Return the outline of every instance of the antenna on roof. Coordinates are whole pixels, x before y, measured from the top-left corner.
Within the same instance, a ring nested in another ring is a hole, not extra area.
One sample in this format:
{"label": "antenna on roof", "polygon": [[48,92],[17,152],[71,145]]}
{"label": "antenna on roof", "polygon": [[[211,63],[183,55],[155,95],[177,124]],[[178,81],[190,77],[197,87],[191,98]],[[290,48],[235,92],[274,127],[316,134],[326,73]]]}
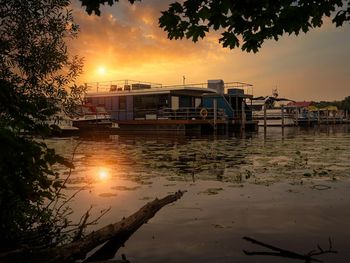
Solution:
{"label": "antenna on roof", "polygon": [[273,97],[277,98],[278,97],[278,93],[277,86],[276,88],[272,90],[272,93]]}

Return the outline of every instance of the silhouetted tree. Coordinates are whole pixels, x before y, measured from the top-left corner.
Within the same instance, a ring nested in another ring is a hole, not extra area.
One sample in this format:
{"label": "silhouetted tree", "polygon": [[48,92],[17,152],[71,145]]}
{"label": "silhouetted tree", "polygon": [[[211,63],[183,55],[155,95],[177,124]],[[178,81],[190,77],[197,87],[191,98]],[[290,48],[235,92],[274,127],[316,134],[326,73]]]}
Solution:
{"label": "silhouetted tree", "polygon": [[[167,11],[163,11],[158,23],[168,34],[168,38],[173,39],[180,39],[185,38],[193,40],[195,42],[200,38],[204,38],[210,30],[219,31],[221,34],[219,41],[223,46],[232,49],[241,45],[242,50],[257,52],[261,47],[265,40],[271,39],[278,40],[282,35],[289,34],[298,34],[301,32],[307,33],[312,28],[322,27],[324,18],[331,18],[333,23],[338,27],[350,21],[350,0],[319,0],[315,1],[305,0],[286,0],[282,1],[278,0],[187,0],[183,1],[171,3]],[[100,15],[100,5],[106,3],[112,5],[119,0],[80,0],[88,13]],[[136,0],[129,0],[133,4]]]}
{"label": "silhouetted tree", "polygon": [[47,122],[59,109],[58,105],[71,103],[67,89],[73,82],[82,69],[81,60],[75,57],[70,60],[65,42],[66,37],[76,37],[78,28],[74,23],[69,7],[70,1],[30,0],[26,1],[10,0],[0,0],[0,143],[1,147],[0,160],[0,251],[17,247],[21,244],[29,244],[33,246],[50,246],[59,240],[61,230],[67,223],[65,218],[56,213],[48,204],[55,199],[62,184],[52,166],[57,163],[70,166],[69,162],[56,154],[54,150],[48,148],[45,143],[36,139],[30,135],[23,136],[23,133],[45,136],[51,132]]}
{"label": "silhouetted tree", "polygon": [[347,110],[350,114],[350,96],[347,96],[345,99],[340,102],[340,106],[339,107],[343,110]]}

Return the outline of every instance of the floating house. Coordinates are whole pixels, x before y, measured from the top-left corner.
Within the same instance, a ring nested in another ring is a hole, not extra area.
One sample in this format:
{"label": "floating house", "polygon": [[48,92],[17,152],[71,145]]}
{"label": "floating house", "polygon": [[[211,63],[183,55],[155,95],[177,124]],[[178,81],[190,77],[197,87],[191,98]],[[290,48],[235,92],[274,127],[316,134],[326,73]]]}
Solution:
{"label": "floating house", "polygon": [[193,132],[208,133],[215,131],[225,132],[240,129],[256,129],[256,123],[252,120],[250,107],[246,104],[246,99],[253,97],[246,92],[252,85],[245,83],[235,82],[225,83],[221,80],[210,80],[206,83],[170,86],[162,86],[161,84],[126,80],[100,83],[87,83],[85,84],[88,91],[86,95],[86,102],[96,106],[103,106],[119,126],[119,132],[164,132],[189,133]]}

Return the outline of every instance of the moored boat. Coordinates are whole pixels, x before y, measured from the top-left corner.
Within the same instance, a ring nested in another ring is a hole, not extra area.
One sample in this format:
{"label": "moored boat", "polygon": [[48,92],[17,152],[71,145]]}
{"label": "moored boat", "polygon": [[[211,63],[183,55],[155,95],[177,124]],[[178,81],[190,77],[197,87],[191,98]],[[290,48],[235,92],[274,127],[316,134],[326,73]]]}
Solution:
{"label": "moored boat", "polygon": [[60,111],[47,121],[47,123],[51,128],[51,133],[53,136],[57,136],[61,137],[78,135],[79,131],[79,128],[74,126],[73,123],[72,119],[66,114],[62,111]]}
{"label": "moored boat", "polygon": [[78,107],[78,108],[75,112],[74,117],[72,117],[72,122],[73,126],[79,129],[80,134],[84,133],[97,132],[110,132],[114,129],[117,129],[118,127],[115,122],[112,121],[111,116],[104,107],[100,105],[96,106],[92,104],[88,103]]}
{"label": "moored boat", "polygon": [[288,105],[292,100],[284,98],[278,98],[278,94],[276,90],[273,91],[273,96],[269,96],[263,97],[252,98],[248,103],[252,109],[253,119],[257,120],[259,126],[275,126],[295,126],[295,115],[289,107]]}

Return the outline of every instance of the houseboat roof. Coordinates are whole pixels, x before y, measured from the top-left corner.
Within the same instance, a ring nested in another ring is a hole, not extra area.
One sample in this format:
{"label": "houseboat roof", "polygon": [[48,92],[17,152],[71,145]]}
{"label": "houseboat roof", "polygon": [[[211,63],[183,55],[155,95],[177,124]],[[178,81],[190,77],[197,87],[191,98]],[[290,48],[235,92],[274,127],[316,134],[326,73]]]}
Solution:
{"label": "houseboat roof", "polygon": [[223,81],[219,82],[219,80],[209,80],[208,83],[190,84],[164,86],[160,84],[156,83],[144,82],[128,80],[123,81],[112,81],[106,82],[84,83],[87,90],[87,97],[120,96],[132,95],[131,96],[141,95],[172,94],[170,93],[181,94],[189,94],[193,95],[214,94],[219,93],[217,87],[214,85],[217,84],[222,85],[222,90],[238,89],[236,88],[242,89],[244,95],[244,88],[252,87],[252,85],[250,84],[239,82],[232,82],[224,83]]}
{"label": "houseboat roof", "polygon": [[300,101],[298,102],[291,102],[287,105],[290,106],[297,107],[306,108],[312,105],[314,103],[311,101]]}
{"label": "houseboat roof", "polygon": [[89,92],[88,91],[87,96],[92,97],[96,96],[100,97],[107,96],[117,96],[130,95],[134,96],[139,95],[150,95],[159,94],[182,93],[189,93],[196,94],[200,95],[204,93],[216,93],[216,90],[212,89],[184,86],[182,87],[170,87],[154,88],[142,90],[125,90],[105,91]]}

